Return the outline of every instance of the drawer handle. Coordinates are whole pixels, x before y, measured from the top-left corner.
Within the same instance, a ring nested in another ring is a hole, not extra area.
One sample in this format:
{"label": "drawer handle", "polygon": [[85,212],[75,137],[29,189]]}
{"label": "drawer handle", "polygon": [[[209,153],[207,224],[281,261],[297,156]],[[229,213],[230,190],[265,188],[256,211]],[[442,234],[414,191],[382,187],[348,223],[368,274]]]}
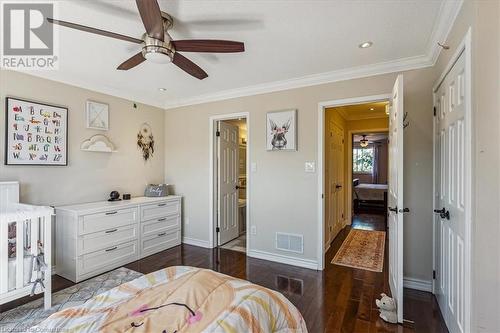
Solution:
{"label": "drawer handle", "polygon": [[162,222],[160,221],[164,221],[167,219],[165,218],[161,218],[157,220],[159,221]]}
{"label": "drawer handle", "polygon": [[113,229],[105,231],[105,233],[112,233],[117,231],[117,229]]}
{"label": "drawer handle", "polygon": [[112,211],[114,212],[106,212],[105,215],[112,215],[117,214],[117,211]]}
{"label": "drawer handle", "polygon": [[105,251],[108,252],[112,251],[117,249],[117,246],[114,246],[114,247],[106,249]]}
{"label": "drawer handle", "polygon": [[165,203],[161,203],[157,205],[160,207],[164,206],[167,204]]}
{"label": "drawer handle", "polygon": [[158,234],[158,237],[165,236],[166,234],[166,232],[165,232]]}

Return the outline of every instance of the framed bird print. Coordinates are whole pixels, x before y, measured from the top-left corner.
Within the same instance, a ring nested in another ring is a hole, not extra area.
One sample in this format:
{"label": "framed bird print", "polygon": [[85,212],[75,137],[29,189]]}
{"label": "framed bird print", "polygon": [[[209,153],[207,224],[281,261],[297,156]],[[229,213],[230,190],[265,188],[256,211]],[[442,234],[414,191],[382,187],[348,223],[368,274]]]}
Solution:
{"label": "framed bird print", "polygon": [[267,137],[266,144],[268,151],[297,151],[297,111],[293,109],[284,111],[268,112],[267,114],[266,133]]}
{"label": "framed bird print", "polygon": [[66,166],[68,153],[68,108],[10,97],[6,97],[6,116],[5,165],[32,165],[55,166]]}
{"label": "framed bird print", "polygon": [[100,130],[109,130],[109,105],[107,104],[88,100],[86,103],[86,108],[87,128],[91,129]]}

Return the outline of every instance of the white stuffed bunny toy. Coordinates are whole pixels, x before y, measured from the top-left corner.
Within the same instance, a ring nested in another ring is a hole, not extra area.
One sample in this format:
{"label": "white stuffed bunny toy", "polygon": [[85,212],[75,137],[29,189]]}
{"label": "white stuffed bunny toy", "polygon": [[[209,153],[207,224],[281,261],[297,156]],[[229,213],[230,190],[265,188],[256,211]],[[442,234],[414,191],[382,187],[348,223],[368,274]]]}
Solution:
{"label": "white stuffed bunny toy", "polygon": [[396,309],[396,305],[394,299],[389,297],[384,293],[381,294],[381,299],[376,299],[376,304],[379,309],[380,313],[380,318],[381,318],[385,321],[391,323],[396,323],[398,322]]}

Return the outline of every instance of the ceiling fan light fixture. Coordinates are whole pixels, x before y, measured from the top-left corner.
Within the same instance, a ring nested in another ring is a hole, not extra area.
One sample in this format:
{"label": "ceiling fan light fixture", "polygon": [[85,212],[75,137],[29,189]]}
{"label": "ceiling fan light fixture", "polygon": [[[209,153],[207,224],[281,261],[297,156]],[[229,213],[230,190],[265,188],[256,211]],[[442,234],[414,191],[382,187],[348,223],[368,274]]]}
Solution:
{"label": "ceiling fan light fixture", "polygon": [[363,147],[364,148],[368,146],[369,142],[369,141],[370,140],[366,139],[366,135],[363,135],[363,139],[361,139],[359,143],[361,147]]}
{"label": "ceiling fan light fixture", "polygon": [[358,45],[358,47],[363,49],[371,47],[373,44],[373,42],[369,41],[365,41]]}
{"label": "ceiling fan light fixture", "polygon": [[148,45],[150,46],[146,46],[142,49],[142,53],[145,59],[149,60],[152,62],[160,64],[166,64],[171,62],[172,61],[173,53],[168,49],[161,47]]}

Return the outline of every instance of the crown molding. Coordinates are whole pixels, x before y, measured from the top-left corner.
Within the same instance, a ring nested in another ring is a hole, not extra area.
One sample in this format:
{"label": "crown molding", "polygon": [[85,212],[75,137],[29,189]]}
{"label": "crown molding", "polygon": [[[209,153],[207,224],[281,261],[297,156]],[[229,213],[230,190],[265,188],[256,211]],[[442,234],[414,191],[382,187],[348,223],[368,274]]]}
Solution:
{"label": "crown molding", "polygon": [[208,94],[201,95],[189,98],[173,100],[166,103],[163,107],[167,110],[185,106],[200,104],[236,98],[293,89],[336,82],[391,73],[405,71],[434,66],[439,56],[441,49],[437,42],[445,42],[450,32],[463,4],[464,0],[444,0],[441,5],[436,23],[434,27],[428,43],[426,54],[418,56],[400,59],[392,61],[373,64],[304,76],[291,79],[260,84]]}
{"label": "crown molding", "polygon": [[120,89],[103,85],[96,87],[95,84],[90,83],[85,80],[73,76],[70,80],[63,78],[64,79],[56,78],[49,78],[44,75],[44,71],[29,71],[14,69],[0,69],[2,71],[11,71],[35,77],[54,82],[83,89],[97,93],[111,96],[126,100],[131,102],[156,107],[160,109],[164,109],[164,105],[163,101],[159,101],[146,98],[140,94],[136,94],[132,95],[124,92]]}
{"label": "crown molding", "polygon": [[446,0],[442,2],[438,15],[438,19],[434,27],[428,43],[428,48],[427,54],[433,65],[437,62],[439,56],[442,49],[437,43],[445,43],[456,19],[462,7],[464,0],[458,0],[448,1]]}
{"label": "crown molding", "polygon": [[316,74],[303,76],[296,78],[260,84],[239,88],[227,90],[210,94],[206,94],[190,98],[176,100],[168,102],[163,106],[167,110],[184,106],[200,104],[241,97],[300,88],[354,79],[416,69],[432,66],[433,64],[425,54],[420,56],[410,57],[387,62],[383,62]]}

